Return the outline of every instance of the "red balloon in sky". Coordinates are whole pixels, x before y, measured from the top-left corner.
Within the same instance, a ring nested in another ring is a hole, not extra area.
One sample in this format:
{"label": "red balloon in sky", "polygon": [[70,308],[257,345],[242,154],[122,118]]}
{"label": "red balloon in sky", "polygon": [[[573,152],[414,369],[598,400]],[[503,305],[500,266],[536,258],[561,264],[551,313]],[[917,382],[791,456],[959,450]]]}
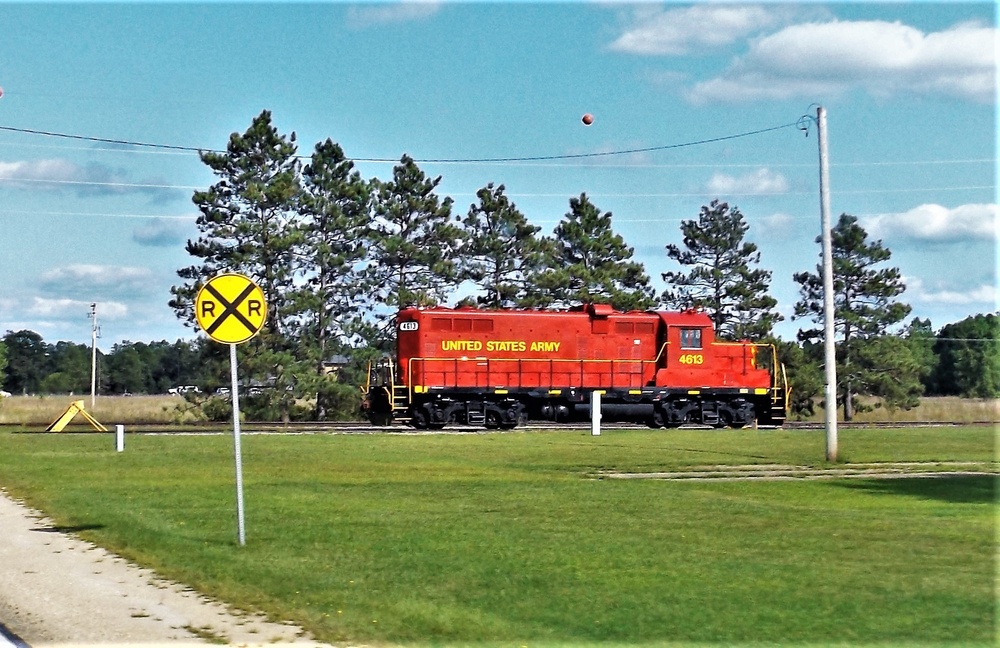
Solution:
{"label": "red balloon in sky", "polygon": [[589,113],[585,113],[582,118],[582,122],[586,125],[591,125],[594,121],[594,116]]}

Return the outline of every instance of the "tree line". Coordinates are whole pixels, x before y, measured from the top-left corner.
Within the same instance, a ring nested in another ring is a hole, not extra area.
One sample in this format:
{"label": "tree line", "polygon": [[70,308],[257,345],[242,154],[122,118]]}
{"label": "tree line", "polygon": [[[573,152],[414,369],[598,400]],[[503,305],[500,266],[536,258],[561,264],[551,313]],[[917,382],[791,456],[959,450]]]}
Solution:
{"label": "tree line", "polygon": [[[429,178],[411,157],[403,155],[388,179],[363,179],[338,144],[326,139],[306,159],[298,155],[295,134],[280,134],[264,110],[245,133],[232,133],[225,152],[203,152],[200,157],[218,179],[210,188],[193,193],[199,236],[185,246],[194,263],[177,271],[181,282],[172,288],[170,305],[184,322],[194,327],[193,299],[203,283],[220,272],[244,273],[260,286],[269,305],[262,334],[239,346],[240,373],[269,387],[247,413],[256,418],[331,418],[352,416],[368,360],[391,351],[393,313],[408,305],[474,305],[484,308],[565,308],[588,302],[607,303],[620,310],[701,308],[710,314],[720,339],[774,341],[788,367],[796,412],[809,412],[822,392],[822,329],[804,329],[793,343],[773,338],[772,329],[782,319],[770,291],[771,272],[760,268],[760,252],[746,237],[749,227],[738,208],[718,199],[702,207],[697,219],[681,221],[682,245],[666,245],[665,256],[678,267],[661,275],[668,289],[657,295],[643,265],[633,259],[634,250],[613,229],[611,212],[603,212],[584,194],[569,199],[569,209],[550,235],[543,235],[506,195],[504,185],[487,184],[464,214],[455,209],[454,200],[436,193],[442,177]],[[880,241],[871,241],[854,216],[842,214],[833,232],[839,404],[849,421],[862,395],[878,396],[891,407],[912,407],[922,393],[993,397],[1000,391],[1000,357],[996,315],[977,316],[933,333],[929,320],[904,323],[911,308],[900,300],[905,288],[899,269],[886,266],[892,254]],[[189,342],[117,345],[105,360],[106,390],[159,391],[163,384],[223,384],[227,367],[215,343]],[[818,267],[793,275],[801,290],[793,318],[822,322],[822,277]],[[32,391],[11,362],[19,347],[9,344],[5,388],[13,392]],[[199,358],[192,379],[177,371],[192,356]],[[337,354],[347,363],[331,373],[329,360]],[[77,375],[62,369],[63,378],[49,378],[50,386]]]}

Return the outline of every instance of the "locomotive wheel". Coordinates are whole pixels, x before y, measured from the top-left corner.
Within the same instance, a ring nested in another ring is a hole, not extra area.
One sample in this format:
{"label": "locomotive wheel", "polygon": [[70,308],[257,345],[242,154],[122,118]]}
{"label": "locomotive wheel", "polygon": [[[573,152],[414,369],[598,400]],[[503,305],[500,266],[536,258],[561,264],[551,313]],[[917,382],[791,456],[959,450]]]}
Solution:
{"label": "locomotive wheel", "polygon": [[429,414],[424,408],[418,408],[413,411],[412,424],[414,428],[421,429],[427,429],[429,426]]}

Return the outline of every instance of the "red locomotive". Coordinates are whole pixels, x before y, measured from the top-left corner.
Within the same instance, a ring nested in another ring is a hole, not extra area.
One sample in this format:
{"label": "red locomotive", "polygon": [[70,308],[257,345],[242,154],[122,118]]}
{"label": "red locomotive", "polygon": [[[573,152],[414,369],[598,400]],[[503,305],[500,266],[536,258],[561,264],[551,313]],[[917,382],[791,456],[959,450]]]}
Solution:
{"label": "red locomotive", "polygon": [[593,304],[567,311],[408,308],[399,311],[396,322],[398,355],[371,368],[363,406],[372,422],[385,425],[396,419],[422,429],[439,429],[452,422],[510,430],[529,418],[562,421],[590,419],[591,392],[600,391],[603,419],[644,422],[653,427],[676,427],[688,422],[733,428],[754,424],[781,426],[786,418],[787,382],[773,345],[716,342],[711,318],[701,312],[618,312],[605,305]]}

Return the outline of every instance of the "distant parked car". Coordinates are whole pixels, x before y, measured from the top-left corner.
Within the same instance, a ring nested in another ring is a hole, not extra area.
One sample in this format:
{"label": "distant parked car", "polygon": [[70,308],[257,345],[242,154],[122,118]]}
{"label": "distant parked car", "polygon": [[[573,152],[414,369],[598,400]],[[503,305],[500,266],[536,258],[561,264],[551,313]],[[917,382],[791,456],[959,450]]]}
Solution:
{"label": "distant parked car", "polygon": [[172,395],[179,395],[187,393],[200,393],[201,389],[197,386],[191,385],[186,386],[180,386],[168,389],[168,393]]}

